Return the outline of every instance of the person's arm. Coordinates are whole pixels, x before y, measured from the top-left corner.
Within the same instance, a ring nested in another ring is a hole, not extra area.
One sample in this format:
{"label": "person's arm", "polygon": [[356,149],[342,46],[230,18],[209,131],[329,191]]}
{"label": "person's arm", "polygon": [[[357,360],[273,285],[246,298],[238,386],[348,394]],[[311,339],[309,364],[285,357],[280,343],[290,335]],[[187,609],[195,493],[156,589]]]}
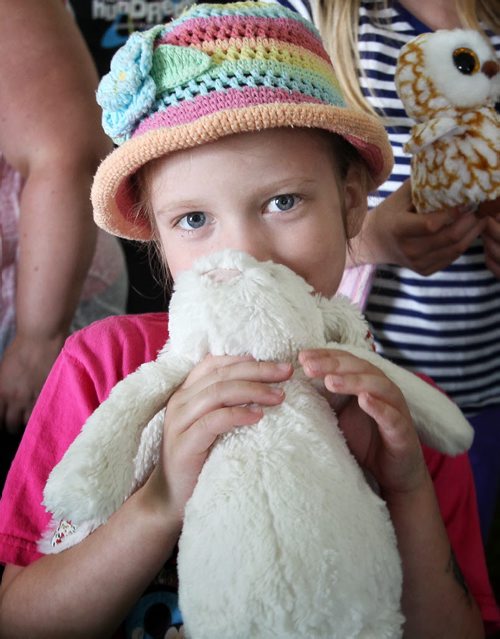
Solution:
{"label": "person's arm", "polygon": [[339,411],[339,422],[351,451],[360,465],[373,475],[387,504],[395,530],[403,569],[403,589],[402,606],[406,621],[404,628],[404,639],[431,637],[462,639],[479,638],[485,636],[479,610],[460,575],[452,557],[450,545],[437,503],[432,482],[414,426],[402,394],[379,370],[347,353],[322,349],[302,352],[298,357],[307,376],[324,380],[325,387],[329,392],[352,396],[351,400]]}
{"label": "person's arm", "polygon": [[46,555],[26,568],[6,566],[0,591],[0,635],[1,639],[24,637],[55,639],[98,637],[109,637],[159,571],[172,552],[180,532],[180,522],[172,517],[167,507],[162,513],[149,499],[146,492],[140,489],[112,516],[107,524],[101,527],[79,544],[57,555]]}
{"label": "person's arm", "polygon": [[477,218],[473,210],[462,210],[455,208],[424,214],[417,214],[412,207],[410,180],[406,180],[398,189],[366,215],[361,232],[352,240],[348,266],[367,264],[391,264],[409,268],[422,275],[429,275],[445,268],[459,257],[481,233],[487,221]]}
{"label": "person's arm", "polygon": [[465,638],[484,637],[484,632],[480,612],[469,590],[454,556],[438,506],[431,479],[427,477],[426,482],[417,490],[410,493],[383,493],[396,531],[398,546],[402,559],[404,584],[402,604],[406,619],[404,638],[416,638],[431,636]]}
{"label": "person's arm", "polygon": [[99,111],[95,101],[97,77],[93,62],[75,23],[60,0],[24,0],[14,3],[0,0],[0,50],[3,63],[0,77],[0,148],[6,159],[25,179],[20,205],[19,238],[19,262],[16,303],[16,336],[0,363],[0,424],[14,430],[25,422],[40,388],[66,337],[95,248],[96,234],[89,197],[92,178],[99,161],[112,148],[101,128]]}

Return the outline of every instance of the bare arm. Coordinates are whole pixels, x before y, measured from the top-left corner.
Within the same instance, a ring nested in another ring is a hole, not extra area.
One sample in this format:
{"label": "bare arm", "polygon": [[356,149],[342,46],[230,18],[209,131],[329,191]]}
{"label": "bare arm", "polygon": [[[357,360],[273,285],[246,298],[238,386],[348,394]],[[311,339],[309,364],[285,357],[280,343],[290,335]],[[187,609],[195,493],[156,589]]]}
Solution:
{"label": "bare arm", "polygon": [[480,612],[467,586],[453,555],[437,502],[431,479],[427,474],[426,480],[415,492],[385,495],[398,540],[398,545],[403,561],[403,575],[404,585],[402,605],[407,621],[405,625],[405,639],[425,637],[482,638],[484,633]]}
{"label": "bare arm", "polygon": [[9,163],[24,176],[25,184],[20,205],[19,241],[19,263],[16,306],[17,321],[15,341],[5,354],[0,366],[0,421],[14,429],[26,420],[34,400],[67,334],[95,248],[96,234],[89,198],[91,180],[99,161],[111,148],[101,129],[99,112],[94,96],[98,79],[90,55],[72,18],[59,0],[21,0],[15,3],[0,0],[0,49],[4,63],[0,77],[0,148]]}
{"label": "bare arm", "polygon": [[25,569],[10,565],[6,568],[0,592],[0,635],[1,639],[29,637],[40,639],[92,638],[109,637],[159,571],[172,552],[180,530],[180,521],[173,518],[167,508],[161,509],[156,507],[147,490],[142,489],[132,496],[108,522],[79,544],[59,554],[45,556]]}

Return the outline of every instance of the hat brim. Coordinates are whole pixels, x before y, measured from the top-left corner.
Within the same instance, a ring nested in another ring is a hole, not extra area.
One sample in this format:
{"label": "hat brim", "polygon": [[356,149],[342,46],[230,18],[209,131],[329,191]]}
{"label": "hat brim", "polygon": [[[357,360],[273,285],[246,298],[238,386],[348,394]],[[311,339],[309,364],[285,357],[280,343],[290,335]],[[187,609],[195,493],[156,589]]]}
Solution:
{"label": "hat brim", "polygon": [[318,128],[340,135],[356,148],[366,163],[372,180],[372,187],[376,188],[389,177],[393,166],[393,153],[383,124],[374,117],[354,109],[318,104],[279,104],[256,105],[244,108],[222,110],[202,117],[195,121],[170,128],[162,127],[131,138],[108,155],[101,164],[95,176],[91,195],[94,211],[94,218],[98,226],[112,234],[128,239],[147,241],[152,239],[152,229],[148,219],[137,215],[134,209],[136,195],[131,188],[129,178],[148,162],[176,151],[191,148],[217,140],[228,135],[284,127]]}

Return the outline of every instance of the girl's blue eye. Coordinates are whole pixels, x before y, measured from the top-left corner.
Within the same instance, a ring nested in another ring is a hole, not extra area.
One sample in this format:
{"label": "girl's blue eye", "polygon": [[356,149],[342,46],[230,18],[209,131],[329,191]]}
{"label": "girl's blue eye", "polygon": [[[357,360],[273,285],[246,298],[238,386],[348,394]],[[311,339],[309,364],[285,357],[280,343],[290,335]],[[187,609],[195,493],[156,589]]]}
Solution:
{"label": "girl's blue eye", "polygon": [[291,210],[297,203],[299,199],[297,195],[291,194],[283,194],[273,198],[270,202],[269,206],[271,210],[279,211],[283,212]]}
{"label": "girl's blue eye", "polygon": [[178,223],[181,228],[185,230],[192,230],[200,228],[205,225],[207,219],[205,213],[201,212],[194,212],[186,215],[180,219]]}

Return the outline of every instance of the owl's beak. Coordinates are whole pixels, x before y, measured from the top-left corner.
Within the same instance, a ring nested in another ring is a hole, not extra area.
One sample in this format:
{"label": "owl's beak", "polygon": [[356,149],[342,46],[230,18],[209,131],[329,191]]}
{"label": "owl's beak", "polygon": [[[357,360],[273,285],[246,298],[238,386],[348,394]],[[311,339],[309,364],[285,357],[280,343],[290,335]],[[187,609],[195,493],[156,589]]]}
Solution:
{"label": "owl's beak", "polygon": [[500,65],[497,61],[493,60],[488,60],[482,64],[481,71],[489,78],[493,78],[500,70]]}

